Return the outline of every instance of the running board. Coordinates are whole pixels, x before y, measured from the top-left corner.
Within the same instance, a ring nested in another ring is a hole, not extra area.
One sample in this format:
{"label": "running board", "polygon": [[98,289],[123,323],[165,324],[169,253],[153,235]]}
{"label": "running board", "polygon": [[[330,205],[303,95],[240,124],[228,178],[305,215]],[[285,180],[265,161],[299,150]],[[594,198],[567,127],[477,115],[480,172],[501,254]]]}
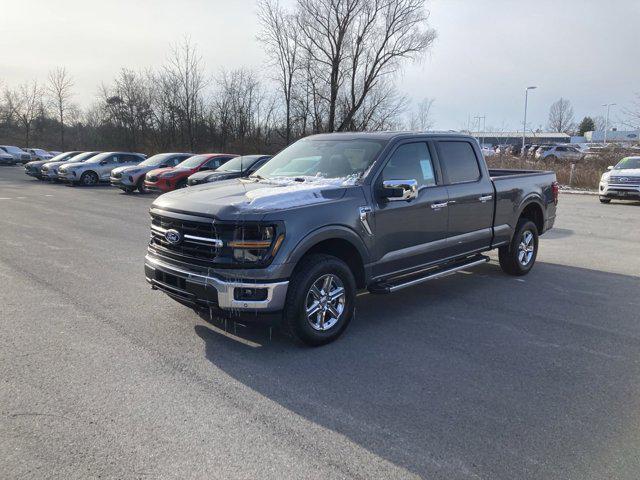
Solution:
{"label": "running board", "polygon": [[483,255],[479,255],[459,261],[450,263],[441,267],[436,267],[420,272],[403,276],[404,281],[400,281],[392,279],[380,281],[375,283],[368,288],[369,292],[373,294],[386,294],[394,292],[404,288],[412,286],[432,280],[438,279],[464,269],[469,268],[488,262],[490,258]]}

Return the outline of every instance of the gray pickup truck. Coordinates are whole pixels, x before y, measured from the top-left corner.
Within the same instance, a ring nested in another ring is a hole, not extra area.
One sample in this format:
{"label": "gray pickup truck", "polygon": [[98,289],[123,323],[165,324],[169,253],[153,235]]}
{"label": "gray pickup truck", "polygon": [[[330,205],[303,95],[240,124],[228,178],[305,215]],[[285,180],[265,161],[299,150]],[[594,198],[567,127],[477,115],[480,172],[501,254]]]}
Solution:
{"label": "gray pickup truck", "polygon": [[182,189],[158,197],[151,206],[151,236],[145,261],[145,275],[152,288],[162,290],[172,298],[195,309],[206,309],[218,316],[234,316],[245,320],[277,322],[285,333],[309,345],[321,345],[337,338],[352,319],[357,291],[366,289],[375,294],[386,294],[489,261],[485,253],[497,247],[501,268],[510,275],[528,274],[536,259],[539,236],[554,226],[559,189],[553,172],[514,170],[489,170],[474,138],[456,133],[338,133],[309,136],[286,148],[249,177]]}

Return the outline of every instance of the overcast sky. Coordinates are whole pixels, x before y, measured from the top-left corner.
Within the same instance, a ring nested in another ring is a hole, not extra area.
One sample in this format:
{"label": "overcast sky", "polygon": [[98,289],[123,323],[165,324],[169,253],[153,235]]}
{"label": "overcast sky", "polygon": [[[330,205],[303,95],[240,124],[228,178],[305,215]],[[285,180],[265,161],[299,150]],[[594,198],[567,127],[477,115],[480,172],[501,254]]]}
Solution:
{"label": "overcast sky", "polygon": [[[428,2],[431,24],[439,33],[433,48],[420,63],[407,65],[398,87],[416,102],[426,96],[434,98],[433,115],[438,129],[466,129],[469,116],[486,115],[487,127],[521,129],[525,86],[539,86],[530,96],[529,120],[532,128],[546,125],[550,103],[562,96],[572,101],[577,119],[585,115],[603,115],[601,104],[616,102],[612,115],[615,122],[624,106],[630,106],[635,93],[640,91],[640,0],[435,0]],[[107,0],[1,0],[2,26],[0,37],[0,82],[13,86],[33,78],[45,81],[49,69],[64,65],[74,77],[76,100],[84,105],[93,101],[100,83],[110,81],[121,67],[143,69],[160,65],[166,57],[169,45],[188,35],[197,45],[211,75],[221,68],[264,67],[264,56],[255,36],[257,25],[255,0]]]}

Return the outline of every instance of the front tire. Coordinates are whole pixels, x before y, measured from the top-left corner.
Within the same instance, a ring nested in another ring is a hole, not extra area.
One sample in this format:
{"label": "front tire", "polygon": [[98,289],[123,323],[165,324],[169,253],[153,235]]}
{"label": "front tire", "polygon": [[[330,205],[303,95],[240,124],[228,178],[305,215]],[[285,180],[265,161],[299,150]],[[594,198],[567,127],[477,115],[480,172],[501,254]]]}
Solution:
{"label": "front tire", "polygon": [[530,271],[534,264],[537,256],[539,239],[536,225],[531,221],[527,219],[520,219],[516,227],[516,230],[509,245],[505,246],[499,248],[499,262],[503,271],[508,274],[518,276],[526,275]]}
{"label": "front tire", "polygon": [[609,198],[600,197],[599,199],[600,203],[607,204],[609,204],[611,201],[611,199]]}
{"label": "front tire", "polygon": [[281,328],[284,333],[305,344],[312,346],[319,346],[332,342],[340,336],[353,317],[355,306],[356,286],[353,274],[347,265],[341,260],[333,256],[322,254],[312,254],[302,259],[291,278],[287,295]]}
{"label": "front tire", "polygon": [[97,185],[99,180],[98,176],[95,172],[89,171],[87,171],[82,174],[80,178],[80,183],[85,186],[90,186]]}
{"label": "front tire", "polygon": [[150,193],[145,186],[144,183],[145,178],[143,174],[142,176],[138,182],[137,188],[139,192],[143,194],[147,194]]}

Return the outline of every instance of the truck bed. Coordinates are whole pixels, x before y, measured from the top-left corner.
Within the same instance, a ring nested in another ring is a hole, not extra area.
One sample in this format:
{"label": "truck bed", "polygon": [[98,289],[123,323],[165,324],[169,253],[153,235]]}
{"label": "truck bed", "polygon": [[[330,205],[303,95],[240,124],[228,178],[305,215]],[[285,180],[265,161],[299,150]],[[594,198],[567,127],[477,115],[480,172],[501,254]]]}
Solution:
{"label": "truck bed", "polygon": [[494,224],[494,245],[505,244],[510,239],[519,215],[518,209],[526,197],[533,196],[539,198],[542,204],[547,211],[547,223],[539,233],[544,233],[545,229],[550,227],[555,217],[555,206],[553,202],[553,185],[557,178],[553,171],[509,169],[488,169],[494,186],[495,199]]}

